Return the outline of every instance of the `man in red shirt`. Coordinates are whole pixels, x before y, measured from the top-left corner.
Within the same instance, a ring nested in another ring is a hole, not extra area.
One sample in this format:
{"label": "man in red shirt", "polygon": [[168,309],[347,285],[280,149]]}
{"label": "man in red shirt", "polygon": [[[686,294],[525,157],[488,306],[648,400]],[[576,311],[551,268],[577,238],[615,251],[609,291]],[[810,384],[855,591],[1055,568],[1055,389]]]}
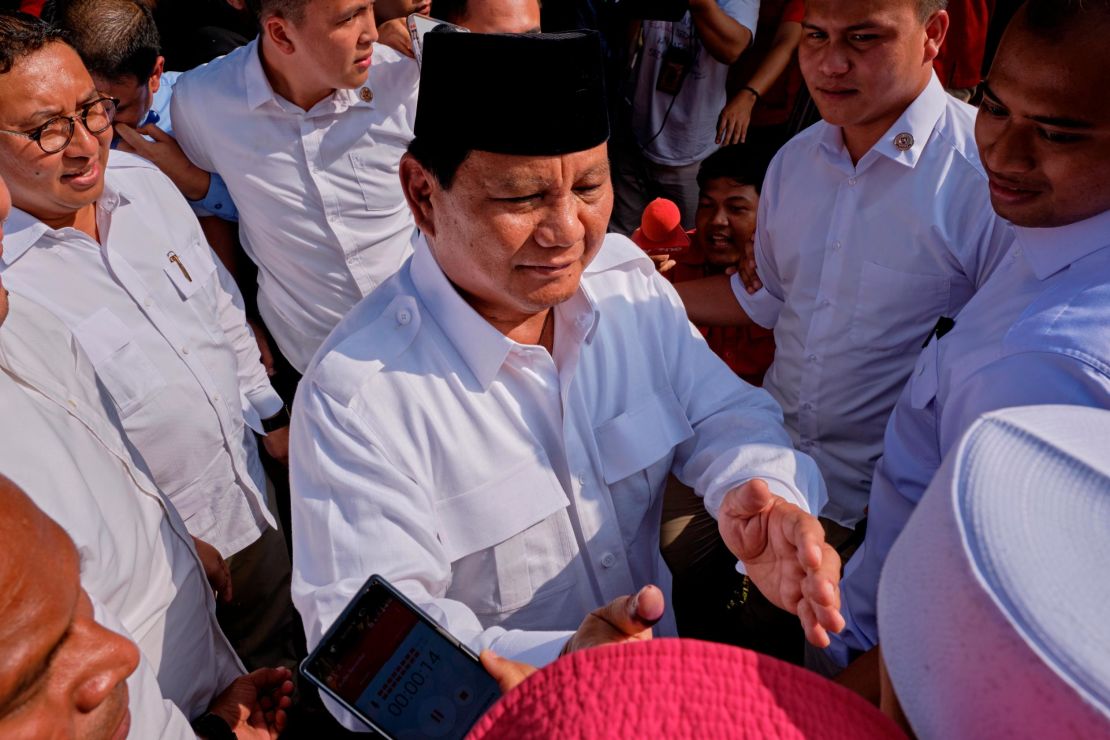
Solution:
{"label": "man in red shirt", "polygon": [[[643,224],[631,238],[650,254],[668,254],[675,264],[664,269],[663,274],[676,283],[723,273],[737,265],[743,255],[751,253],[760,189],[769,159],[763,147],[754,142],[721,148],[703,162],[698,173],[699,199],[695,217],[696,228],[688,234],[682,232],[677,218],[667,223],[668,202],[654,201],[645,211]],[[698,326],[710,347],[739,376],[753,385],[760,385],[774,355],[774,339],[771,331],[752,325],[748,326]]]}

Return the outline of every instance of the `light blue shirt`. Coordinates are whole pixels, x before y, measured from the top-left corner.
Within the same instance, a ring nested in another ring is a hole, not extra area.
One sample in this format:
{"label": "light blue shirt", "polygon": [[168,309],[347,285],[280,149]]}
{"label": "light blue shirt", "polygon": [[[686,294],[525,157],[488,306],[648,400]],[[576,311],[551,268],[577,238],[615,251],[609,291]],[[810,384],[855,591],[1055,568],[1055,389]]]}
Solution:
{"label": "light blue shirt", "polygon": [[1110,409],[1110,211],[1080,222],[1053,229],[1016,228],[1016,241],[1008,257],[957,316],[954,328],[940,339],[932,338],[920,357],[887,425],[883,456],[877,464],[870,496],[868,530],[864,544],[848,563],[842,585],[842,610],[848,626],[833,638],[830,655],[843,666],[858,652],[877,645],[876,596],[880,572],[887,555],[946,454],[980,415],[1003,408],[1043,404],[1066,404]]}
{"label": "light blue shirt", "polygon": [[[198,216],[214,215],[230,221],[238,221],[238,212],[224,181],[217,173],[211,173],[210,187],[204,198],[189,202]],[[174,136],[171,114],[171,103],[173,86],[182,73],[170,71],[162,74],[160,87],[154,94],[150,110],[140,125],[155,124],[168,134]]]}

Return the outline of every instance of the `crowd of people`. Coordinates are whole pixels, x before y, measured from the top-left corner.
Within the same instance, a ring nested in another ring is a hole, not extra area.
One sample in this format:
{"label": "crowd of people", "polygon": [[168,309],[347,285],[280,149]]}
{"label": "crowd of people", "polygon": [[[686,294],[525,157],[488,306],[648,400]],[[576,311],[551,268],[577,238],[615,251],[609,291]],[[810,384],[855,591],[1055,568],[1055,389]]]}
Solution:
{"label": "crowd of people", "polygon": [[[1103,0],[395,0],[28,0],[0,4],[0,641],[0,737],[114,738],[342,737],[370,729],[296,671],[373,573],[383,577],[475,653],[509,696],[474,729],[481,737],[627,736],[767,731],[735,716],[791,682],[825,710],[783,702],[801,735],[955,737],[1110,737],[1110,637],[1100,625],[1110,597],[1100,558],[1110,534],[1110,218],[1110,2]],[[748,703],[685,709],[685,690],[718,678]],[[644,676],[674,669],[672,693],[633,678],[638,659]],[[643,647],[658,637],[699,638],[721,646]],[[411,15],[451,24],[417,37]]]}

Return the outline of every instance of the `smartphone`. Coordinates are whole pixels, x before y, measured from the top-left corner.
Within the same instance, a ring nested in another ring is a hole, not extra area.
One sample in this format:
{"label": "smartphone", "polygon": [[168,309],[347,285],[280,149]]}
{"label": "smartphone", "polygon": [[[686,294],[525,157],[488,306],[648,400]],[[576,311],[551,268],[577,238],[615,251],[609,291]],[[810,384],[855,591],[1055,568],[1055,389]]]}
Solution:
{"label": "smartphone", "polygon": [[419,65],[422,61],[423,38],[427,32],[470,32],[466,28],[443,21],[414,13],[407,16],[407,24],[413,48],[414,57]]}
{"label": "smartphone", "polygon": [[379,575],[372,575],[312,652],[301,664],[300,673],[374,730],[391,739],[430,738],[461,739],[501,695],[497,683],[481,666],[478,656],[447,632]]}

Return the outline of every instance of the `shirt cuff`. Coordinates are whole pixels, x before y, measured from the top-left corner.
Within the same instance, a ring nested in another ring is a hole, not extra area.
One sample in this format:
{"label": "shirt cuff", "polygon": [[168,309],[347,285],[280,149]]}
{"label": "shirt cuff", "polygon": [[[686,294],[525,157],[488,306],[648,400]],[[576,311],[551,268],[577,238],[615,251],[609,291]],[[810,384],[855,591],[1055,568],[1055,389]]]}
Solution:
{"label": "shirt cuff", "polygon": [[270,418],[281,411],[285,405],[283,400],[268,383],[264,388],[247,393],[248,400],[259,416],[262,420]]}
{"label": "shirt cuff", "polygon": [[532,665],[539,668],[555,661],[574,632],[570,631],[538,631],[510,630],[491,642],[490,648],[500,656]]}
{"label": "shirt cuff", "polygon": [[196,215],[213,215],[231,221],[238,221],[238,212],[225,183],[219,175],[212,173],[210,179],[210,186],[204,198],[194,201],[189,201]]}
{"label": "shirt cuff", "polygon": [[776,323],[783,304],[763,287],[754,294],[749,294],[741,281],[738,273],[734,273],[730,279],[730,286],[737,301],[749,317],[757,324],[766,329],[773,329]]}

